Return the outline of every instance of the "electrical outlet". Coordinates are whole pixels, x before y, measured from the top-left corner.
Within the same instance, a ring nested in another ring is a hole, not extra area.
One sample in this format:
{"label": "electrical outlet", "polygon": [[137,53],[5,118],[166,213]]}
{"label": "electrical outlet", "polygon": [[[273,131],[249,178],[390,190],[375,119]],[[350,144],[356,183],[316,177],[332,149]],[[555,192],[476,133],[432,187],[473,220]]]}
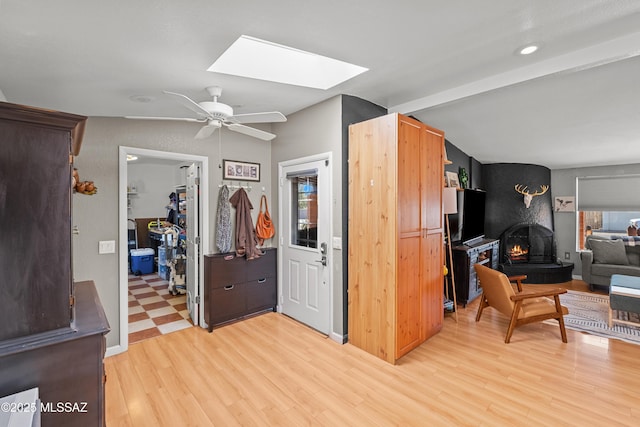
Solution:
{"label": "electrical outlet", "polygon": [[566,260],[570,260],[570,252],[565,252],[564,255],[564,259]]}
{"label": "electrical outlet", "polygon": [[115,242],[116,241],[113,240],[109,241],[100,241],[99,244],[99,254],[104,254],[115,253]]}

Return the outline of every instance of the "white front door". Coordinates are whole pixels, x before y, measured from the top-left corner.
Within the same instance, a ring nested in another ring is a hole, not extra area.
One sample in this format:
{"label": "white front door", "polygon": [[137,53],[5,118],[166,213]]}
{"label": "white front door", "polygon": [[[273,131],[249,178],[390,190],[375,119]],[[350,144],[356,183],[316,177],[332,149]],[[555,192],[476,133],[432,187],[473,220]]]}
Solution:
{"label": "white front door", "polygon": [[331,327],[331,288],[330,217],[331,213],[330,184],[330,168],[328,158],[300,163],[285,162],[280,164],[280,195],[281,235],[280,244],[282,260],[282,275],[280,295],[281,309],[283,313],[325,334],[329,335]]}
{"label": "white front door", "polygon": [[199,275],[200,243],[199,231],[200,227],[199,220],[199,167],[194,163],[188,167],[186,176],[187,186],[187,193],[186,197],[187,205],[186,228],[187,257],[186,264],[186,279],[187,301],[187,308],[194,325],[199,325],[199,309],[198,302],[200,294],[199,289]]}

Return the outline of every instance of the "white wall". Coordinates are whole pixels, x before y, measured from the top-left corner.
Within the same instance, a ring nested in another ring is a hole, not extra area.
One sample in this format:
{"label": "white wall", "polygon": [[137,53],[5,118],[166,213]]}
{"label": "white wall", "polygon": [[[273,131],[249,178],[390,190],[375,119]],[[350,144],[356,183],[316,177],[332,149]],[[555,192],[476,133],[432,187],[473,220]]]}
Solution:
{"label": "white wall", "polygon": [[[333,196],[332,204],[333,228],[333,236],[342,238],[342,127],[342,109],[341,96],[337,96],[288,116],[287,122],[273,125],[274,132],[278,135],[272,146],[272,167],[271,172],[273,179],[272,195],[277,198],[278,190],[277,174],[279,162],[331,151],[333,160],[332,170]],[[344,335],[343,314],[343,287],[341,250],[332,250],[333,311],[333,333],[339,336]],[[272,200],[269,205],[276,222],[277,218],[278,200]]]}
{"label": "white wall", "polygon": [[128,218],[147,218],[158,217],[165,220],[167,214],[166,206],[170,203],[169,195],[175,191],[176,186],[186,184],[185,177],[179,166],[182,163],[178,162],[172,165],[155,163],[145,160],[145,163],[128,162],[128,185],[132,186],[136,189],[136,193],[129,196],[131,207],[128,212]]}
{"label": "white wall", "polygon": [[[640,173],[640,164],[630,164],[624,165],[578,168],[551,170],[551,183],[552,199],[559,196],[576,196],[576,177],[595,176],[610,176]],[[569,261],[574,263],[574,268],[573,273],[574,277],[581,277],[582,273],[581,270],[582,266],[576,244],[577,217],[575,213],[562,213],[554,212],[554,226],[557,244],[557,254],[560,259],[564,259],[564,253],[569,251],[571,258]],[[637,208],[640,212],[640,201]],[[613,187],[610,191],[617,191]],[[630,195],[631,198],[637,195]]]}
{"label": "white wall", "polygon": [[[92,117],[88,121],[80,155],[74,160],[82,180],[94,180],[99,190],[96,195],[90,196],[75,194],[73,198],[73,224],[78,226],[80,233],[73,237],[74,252],[73,265],[75,281],[94,280],[112,330],[107,336],[107,347],[119,345],[119,288],[118,253],[98,255],[98,241],[103,240],[118,240],[118,146],[124,146],[166,151],[170,157],[170,152],[207,156],[209,160],[210,216],[210,235],[209,240],[213,245],[215,228],[214,224],[219,186],[223,174],[218,167],[222,159],[244,160],[263,164],[261,182],[253,184],[254,190],[248,194],[254,207],[254,222],[263,186],[269,198],[272,186],[270,170],[271,158],[269,143],[222,129],[222,152],[220,157],[218,146],[218,134],[203,140],[193,139],[199,125],[190,123],[134,120],[115,118]],[[270,125],[260,125],[261,129],[271,131]],[[214,252],[212,248],[203,248],[205,253]]]}

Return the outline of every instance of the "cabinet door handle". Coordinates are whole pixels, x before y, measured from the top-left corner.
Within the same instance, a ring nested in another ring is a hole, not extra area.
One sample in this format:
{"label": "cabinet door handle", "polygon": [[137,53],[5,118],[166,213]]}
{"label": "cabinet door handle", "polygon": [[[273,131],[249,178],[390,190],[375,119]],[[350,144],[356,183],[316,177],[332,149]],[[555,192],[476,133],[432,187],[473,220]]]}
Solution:
{"label": "cabinet door handle", "polygon": [[234,289],[234,285],[228,285],[224,287],[224,290],[227,291]]}
{"label": "cabinet door handle", "polygon": [[267,279],[265,278],[261,279],[260,279],[256,282],[260,283],[258,284],[265,283]]}

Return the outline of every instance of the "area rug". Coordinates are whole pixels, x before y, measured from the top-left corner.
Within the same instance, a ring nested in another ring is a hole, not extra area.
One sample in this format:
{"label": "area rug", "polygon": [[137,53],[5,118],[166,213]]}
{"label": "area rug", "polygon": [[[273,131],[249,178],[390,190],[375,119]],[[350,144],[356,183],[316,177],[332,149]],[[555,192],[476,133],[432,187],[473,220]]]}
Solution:
{"label": "area rug", "polygon": [[[617,339],[640,345],[640,316],[636,313],[630,313],[619,311],[614,311],[614,316],[621,320],[625,320],[639,323],[638,327],[630,326],[623,324],[615,324],[610,329],[608,325],[609,296],[569,290],[566,294],[560,294],[561,303],[568,308],[569,314],[564,316],[564,320],[566,328],[583,332],[607,338]],[[553,324],[558,324],[554,319]]]}

